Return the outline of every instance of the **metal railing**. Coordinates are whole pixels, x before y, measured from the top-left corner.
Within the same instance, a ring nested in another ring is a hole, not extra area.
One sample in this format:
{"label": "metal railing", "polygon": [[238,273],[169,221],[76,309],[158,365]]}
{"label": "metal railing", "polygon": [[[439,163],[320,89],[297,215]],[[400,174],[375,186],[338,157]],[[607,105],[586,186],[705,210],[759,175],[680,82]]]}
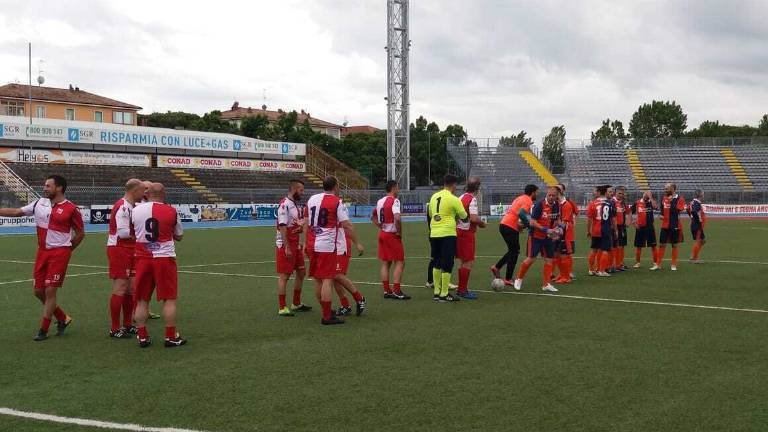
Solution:
{"label": "metal railing", "polygon": [[39,198],[39,194],[32,189],[28,184],[9,167],[4,162],[0,161],[0,184],[2,184],[6,190],[12,193],[20,200],[24,200],[30,198],[34,199]]}
{"label": "metal railing", "polygon": [[622,149],[633,148],[694,147],[710,147],[714,146],[718,147],[741,146],[760,146],[764,147],[768,146],[768,136],[753,136],[749,137],[701,137],[693,138],[689,137],[671,138],[633,138],[599,139],[595,140],[591,139],[566,139],[566,150],[569,148],[618,148]]}
{"label": "metal railing", "polygon": [[342,194],[349,199],[357,203],[367,203],[369,199],[368,191],[369,185],[368,180],[355,170],[341,162],[322,150],[316,145],[308,144],[306,154],[306,166],[307,172],[316,176],[322,179],[329,175],[333,175],[338,179]]}

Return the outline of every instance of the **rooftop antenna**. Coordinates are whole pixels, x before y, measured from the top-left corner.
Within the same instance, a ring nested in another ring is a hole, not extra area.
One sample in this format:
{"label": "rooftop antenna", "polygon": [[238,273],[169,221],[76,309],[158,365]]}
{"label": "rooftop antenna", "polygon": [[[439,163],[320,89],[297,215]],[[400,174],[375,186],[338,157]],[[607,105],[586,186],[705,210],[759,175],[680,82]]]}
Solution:
{"label": "rooftop antenna", "polygon": [[263,101],[262,105],[263,107],[266,106],[267,96],[266,97],[267,90],[268,89],[264,88],[262,90],[262,101]]}
{"label": "rooftop antenna", "polygon": [[28,91],[29,103],[28,107],[29,115],[29,124],[32,125],[32,65],[32,60],[31,52],[32,54],[31,41],[28,44],[28,74],[29,82]]}

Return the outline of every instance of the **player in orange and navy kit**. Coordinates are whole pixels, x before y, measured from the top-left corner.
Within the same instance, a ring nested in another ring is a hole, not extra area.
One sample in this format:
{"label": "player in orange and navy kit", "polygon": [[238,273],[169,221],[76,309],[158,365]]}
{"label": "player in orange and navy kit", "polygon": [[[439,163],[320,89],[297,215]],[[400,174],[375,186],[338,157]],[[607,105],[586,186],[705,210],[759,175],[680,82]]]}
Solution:
{"label": "player in orange and navy kit", "polygon": [[694,264],[700,263],[699,256],[701,250],[706,242],[704,230],[706,223],[706,216],[704,208],[702,204],[703,194],[702,189],[696,189],[694,198],[690,204],[689,213],[690,211],[691,225],[691,232],[694,243],[690,260]]}
{"label": "player in orange and navy kit", "polygon": [[656,259],[656,263],[653,269],[657,270],[661,268],[661,264],[665,253],[665,244],[670,244],[672,249],[671,256],[671,271],[677,271],[678,249],[678,244],[683,242],[683,233],[682,222],[680,218],[680,213],[684,211],[686,207],[684,198],[680,195],[676,193],[676,185],[672,183],[665,184],[665,195],[662,200],[661,204],[662,216],[662,225],[659,238],[660,244]]}
{"label": "player in orange and navy kit", "polygon": [[625,249],[627,245],[627,236],[626,217],[628,209],[626,202],[626,190],[624,186],[620,186],[615,189],[615,194],[612,199],[613,205],[615,209],[616,217],[617,236],[614,241],[612,268],[616,271],[624,271],[628,269],[624,263]]}
{"label": "player in orange and navy kit", "polygon": [[560,219],[563,225],[564,233],[560,240],[557,241],[555,253],[555,265],[560,271],[559,275],[552,281],[555,283],[567,284],[572,282],[573,266],[573,254],[575,251],[575,237],[574,233],[576,217],[579,211],[578,207],[573,201],[566,198],[565,193],[566,188],[564,184],[558,184],[559,198]]}
{"label": "player in orange and navy kit", "polygon": [[538,186],[531,184],[525,186],[524,193],[514,199],[510,207],[500,221],[499,231],[507,247],[507,251],[490,270],[495,278],[500,278],[500,269],[507,265],[506,272],[504,281],[505,285],[513,285],[512,281],[520,249],[520,242],[519,237],[520,233],[529,223],[528,216],[537,197]]}
{"label": "player in orange and navy kit", "polygon": [[655,266],[657,251],[656,235],[654,225],[654,211],[658,209],[658,205],[650,191],[645,191],[641,199],[637,200],[630,208],[633,219],[632,223],[636,229],[634,242],[635,250],[635,263],[632,267],[636,269],[641,268],[641,259],[642,249],[647,247],[651,248],[653,265]]}
{"label": "player in orange and navy kit", "polygon": [[553,261],[555,246],[555,235],[562,235],[562,228],[560,224],[558,198],[559,190],[554,187],[549,187],[545,198],[535,204],[531,213],[527,251],[527,257],[523,262],[514,283],[514,289],[519,291],[522,287],[523,280],[528,270],[539,255],[544,258],[542,290],[546,292],[555,292],[559,291],[550,283],[553,269]]}
{"label": "player in orange and navy kit", "polygon": [[[354,232],[350,222],[347,209],[341,202],[338,196],[339,191],[338,180],[332,176],[328,176],[323,181],[323,192],[312,196],[307,202],[307,216],[305,223],[307,238],[307,248],[310,264],[309,271],[310,275],[315,281],[315,293],[321,305],[322,311],[321,324],[326,325],[343,324],[344,320],[331,313],[333,283],[339,273],[339,260],[337,256],[339,235],[342,229],[349,229]],[[350,238],[356,245],[359,253],[363,252],[363,246],[354,238]]]}
{"label": "player in orange and navy kit", "polygon": [[[384,292],[384,298],[399,300],[410,300],[410,296],[401,291],[401,280],[404,267],[404,251],[402,239],[401,212],[401,204],[398,198],[399,186],[397,182],[390,179],[385,186],[387,195],[378,200],[371,217],[372,222],[379,228],[378,239],[378,257],[381,263],[380,275]],[[392,270],[392,285],[390,288],[390,270]]]}
{"label": "player in orange and navy kit", "polygon": [[[360,316],[365,310],[367,302],[355,285],[347,276],[349,266],[351,257],[353,243],[357,242],[357,237],[350,223],[349,229],[341,228],[337,240],[337,273],[334,282],[334,288],[340,300],[341,305],[336,312],[338,316],[345,316],[351,313],[352,310],[348,299],[345,294],[345,291],[349,292],[352,296],[356,303],[356,315]],[[340,205],[344,206],[343,201]],[[351,240],[355,237],[355,241]]]}
{"label": "player in orange and navy kit", "polygon": [[476,196],[480,188],[481,182],[478,177],[470,177],[467,181],[465,192],[459,198],[465,210],[469,216],[468,221],[457,221],[457,256],[461,263],[458,271],[459,275],[459,282],[456,292],[457,296],[467,299],[477,299],[476,294],[468,289],[468,284],[472,268],[476,257],[476,232],[477,228],[485,228],[487,223],[480,218],[478,205]]}
{"label": "player in orange and navy kit", "polygon": [[66,179],[58,175],[52,175],[46,178],[43,189],[45,198],[41,198],[21,208],[0,208],[0,217],[13,217],[34,216],[38,240],[38,247],[33,271],[34,287],[34,294],[44,306],[39,330],[34,340],[42,341],[48,338],[47,334],[53,317],[57,319],[57,336],[61,336],[73,320],[57,304],[57,291],[63,285],[72,251],[78,247],[85,235],[82,215],[76,205],[66,199],[64,194],[67,188]]}
{"label": "player in orange and navy kit", "polygon": [[[306,275],[304,251],[300,244],[300,237],[304,227],[304,209],[300,202],[304,192],[304,182],[297,179],[290,180],[288,195],[280,200],[277,212],[277,225],[275,254],[276,258],[276,270],[278,274],[278,301],[279,305],[278,316],[292,316],[297,312],[305,312],[310,311],[312,307],[302,304],[301,297],[303,282]],[[287,284],[292,274],[295,274],[292,303],[288,306],[286,300]]]}
{"label": "player in orange and navy kit", "polygon": [[587,212],[588,223],[588,234],[591,239],[591,249],[589,257],[590,275],[606,277],[611,275],[607,271],[611,263],[612,238],[616,234],[615,215],[615,209],[606,196],[608,190],[608,186],[600,186],[596,188],[598,196],[590,205]]}
{"label": "player in orange and navy kit", "polygon": [[[111,323],[109,337],[121,339],[133,337],[137,330],[133,323],[133,310],[135,306],[131,289],[132,281],[135,274],[134,264],[135,244],[135,234],[132,223],[131,217],[134,206],[142,200],[146,191],[144,183],[137,179],[129,179],[125,186],[125,195],[114,204],[110,213],[107,243],[107,255],[109,263],[109,277],[112,281],[112,292],[109,303]],[[123,319],[121,327],[121,311]]]}
{"label": "player in orange and navy kit", "polygon": [[137,205],[132,211],[132,221],[136,235],[135,256],[135,268],[136,272],[133,289],[136,302],[134,317],[137,328],[137,339],[141,348],[146,348],[152,343],[146,327],[148,316],[148,305],[155,289],[157,300],[163,303],[162,314],[165,321],[165,347],[170,348],[186,344],[187,340],[182,338],[176,330],[176,302],[178,294],[178,277],[175,247],[175,241],[182,241],[183,233],[180,217],[173,206],[164,203],[166,196],[164,185],[152,182],[147,192],[148,202]]}

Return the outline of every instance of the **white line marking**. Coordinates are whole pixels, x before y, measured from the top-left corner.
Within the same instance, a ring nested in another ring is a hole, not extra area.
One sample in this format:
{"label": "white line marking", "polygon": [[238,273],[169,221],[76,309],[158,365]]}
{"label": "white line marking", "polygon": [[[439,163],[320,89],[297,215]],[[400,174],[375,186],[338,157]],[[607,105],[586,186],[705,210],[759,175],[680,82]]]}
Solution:
{"label": "white line marking", "polygon": [[190,265],[182,265],[178,268],[195,268],[202,267],[225,266],[237,265],[254,264],[264,264],[275,263],[275,260],[269,260],[267,261],[259,261],[237,262],[215,263],[202,264]]}
{"label": "white line marking", "polygon": [[204,432],[199,430],[159,427],[150,427],[133,424],[125,424],[87,419],[75,418],[58,416],[40,413],[21,411],[8,408],[0,407],[0,415],[19,417],[42,421],[92,427],[106,429],[121,430],[139,432]]}
{"label": "white line marking", "polygon": [[[100,275],[107,274],[107,272],[103,271],[98,271],[100,272],[96,272],[77,274],[66,275],[67,278],[83,276]],[[0,282],[0,285],[4,285],[20,283],[32,282],[35,280],[33,279],[24,279],[26,280],[22,280],[10,281]]]}
{"label": "white line marking", "polygon": [[[106,266],[91,265],[83,264],[79,264],[69,263],[68,266],[73,267],[96,268],[104,269],[108,267]],[[33,261],[11,260],[0,260],[0,263],[4,263],[27,264],[35,264],[35,262]]]}
{"label": "white line marking", "polygon": [[[719,306],[655,301],[607,298],[560,294],[530,293],[532,292],[515,292],[505,291],[499,292],[488,290],[475,290],[482,293],[537,296],[557,298],[623,303],[674,307],[692,308],[757,313],[768,313],[768,310]],[[186,271],[180,270],[179,273],[185,273],[220,276],[230,276],[252,278],[258,278],[277,279],[278,277],[274,275],[260,275],[237,273]],[[381,282],[353,281],[353,283],[361,285],[373,285],[378,286]],[[424,285],[400,284],[404,287],[417,288],[424,288]]]}

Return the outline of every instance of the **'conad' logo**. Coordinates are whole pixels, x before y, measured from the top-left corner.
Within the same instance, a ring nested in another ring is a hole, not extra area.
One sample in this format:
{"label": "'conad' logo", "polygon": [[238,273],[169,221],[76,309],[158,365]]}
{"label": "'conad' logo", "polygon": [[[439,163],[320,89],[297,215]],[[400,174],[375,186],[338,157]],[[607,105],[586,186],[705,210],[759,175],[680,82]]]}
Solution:
{"label": "'conad' logo", "polygon": [[205,166],[222,166],[223,164],[222,160],[216,159],[201,159],[200,161],[200,165]]}
{"label": "'conad' logo", "polygon": [[248,168],[252,166],[252,165],[251,161],[243,160],[233,160],[229,162],[232,167],[243,167]]}
{"label": "'conad' logo", "polygon": [[167,158],[167,163],[171,164],[190,165],[191,163],[191,159],[189,158],[184,158],[170,157],[172,158]]}
{"label": "'conad' logo", "polygon": [[304,169],[304,165],[302,163],[290,162],[286,162],[284,166],[288,169]]}
{"label": "'conad' logo", "polygon": [[279,164],[276,162],[261,161],[260,163],[259,161],[259,167],[264,168],[271,168],[275,169],[279,168]]}

